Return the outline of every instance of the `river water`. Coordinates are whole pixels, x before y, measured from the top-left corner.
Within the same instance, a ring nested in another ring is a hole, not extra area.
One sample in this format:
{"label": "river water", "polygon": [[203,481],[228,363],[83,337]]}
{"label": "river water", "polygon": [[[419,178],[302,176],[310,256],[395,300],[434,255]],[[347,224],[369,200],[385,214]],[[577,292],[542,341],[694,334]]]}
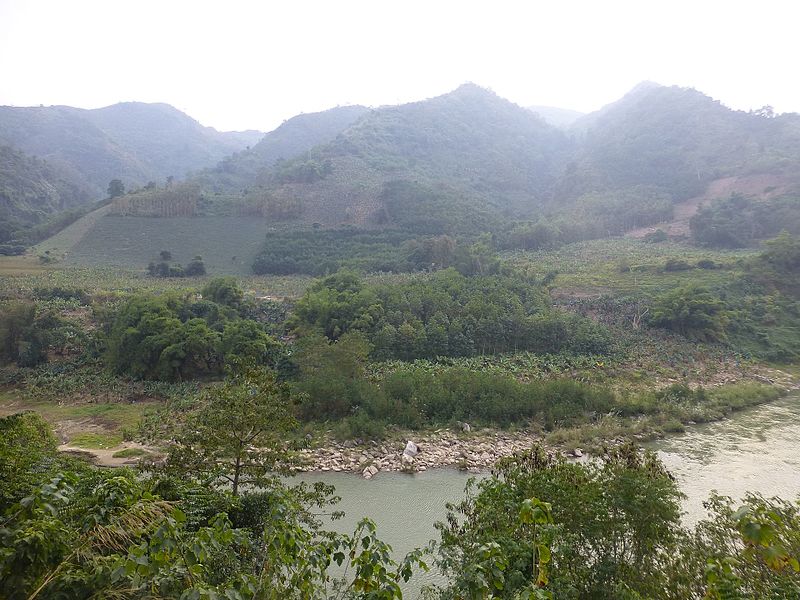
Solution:
{"label": "river water", "polygon": [[[768,405],[736,414],[722,422],[690,427],[686,433],[649,444],[675,476],[686,497],[684,521],[690,525],[705,516],[702,504],[712,490],[738,499],[748,491],[759,491],[766,496],[778,495],[788,499],[800,494],[800,396],[794,394]],[[446,503],[461,500],[469,475],[452,469],[437,469],[414,475],[380,473],[369,481],[353,474],[335,473],[304,474],[300,478],[306,481],[323,481],[334,485],[342,500],[339,507],[347,516],[331,525],[338,531],[351,533],[361,516],[368,516],[377,523],[379,537],[393,546],[397,557],[438,537],[432,523],[444,519]],[[406,598],[417,598],[422,585],[444,583],[444,577],[433,568],[429,573],[418,574],[406,588]]]}

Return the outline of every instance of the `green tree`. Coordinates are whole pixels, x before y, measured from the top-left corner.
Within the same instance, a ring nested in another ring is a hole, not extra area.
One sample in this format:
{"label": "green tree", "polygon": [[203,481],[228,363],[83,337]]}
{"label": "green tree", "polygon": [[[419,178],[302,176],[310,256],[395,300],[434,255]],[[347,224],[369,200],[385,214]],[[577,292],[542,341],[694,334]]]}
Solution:
{"label": "green tree", "polygon": [[184,270],[185,276],[190,277],[195,277],[202,276],[206,274],[206,269],[203,260],[201,256],[195,256],[187,265]]}
{"label": "green tree", "polygon": [[[475,587],[475,549],[496,543],[495,554],[504,565],[502,587],[493,591],[494,597],[511,598],[537,581],[542,567],[536,556],[547,559],[548,588],[556,598],[577,599],[634,597],[630,591],[645,597],[658,597],[665,582],[656,566],[663,554],[676,551],[678,540],[681,495],[673,479],[652,453],[640,453],[632,444],[608,451],[597,463],[573,464],[537,445],[530,451],[501,461],[490,478],[472,484],[466,499],[449,513],[445,524],[438,524],[442,538],[440,555],[442,565],[452,577],[452,584],[445,597],[469,597],[469,591]],[[532,498],[548,499],[545,506],[532,502]],[[547,541],[545,550],[539,547],[543,540]]]}
{"label": "green tree", "polygon": [[55,463],[57,442],[51,431],[50,427],[38,414],[31,412],[23,412],[0,418],[0,484],[0,511],[27,495]]}
{"label": "green tree", "polygon": [[252,366],[242,366],[230,374],[222,384],[208,388],[198,397],[198,408],[190,414],[184,427],[170,450],[166,465],[168,470],[195,477],[210,485],[227,484],[235,496],[242,486],[262,485],[273,481],[274,474],[290,470],[294,458],[287,448],[288,440],[298,425],[293,415],[292,407],[294,400],[288,386],[277,382],[275,374],[269,370]]}
{"label": "green tree", "polygon": [[224,306],[238,310],[242,306],[244,299],[244,293],[234,277],[219,277],[211,280],[203,287],[202,292],[203,298]]}
{"label": "green tree", "polygon": [[653,305],[650,320],[653,325],[670,329],[687,337],[704,341],[719,341],[725,338],[725,329],[729,319],[728,312],[720,299],[707,288],[695,285],[690,285],[677,288],[658,297]]}
{"label": "green tree", "polygon": [[120,196],[122,196],[125,192],[125,187],[123,183],[120,179],[112,179],[109,183],[107,191],[109,199],[113,199]]}

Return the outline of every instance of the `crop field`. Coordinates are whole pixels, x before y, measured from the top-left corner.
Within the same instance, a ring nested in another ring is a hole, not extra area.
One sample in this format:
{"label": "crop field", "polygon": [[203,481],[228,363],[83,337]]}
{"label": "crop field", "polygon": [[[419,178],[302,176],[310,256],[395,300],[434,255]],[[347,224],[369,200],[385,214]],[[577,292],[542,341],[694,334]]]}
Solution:
{"label": "crop field", "polygon": [[[696,282],[711,286],[728,282],[741,270],[740,261],[758,254],[758,250],[751,249],[735,250],[710,250],[679,242],[648,243],[641,240],[622,238],[615,238],[570,244],[555,251],[516,251],[505,253],[503,258],[516,267],[540,276],[551,271],[559,273],[555,284],[558,291],[574,291],[589,294],[655,294],[678,286]],[[671,271],[664,268],[668,261],[685,262],[688,268]],[[698,268],[698,262],[705,264],[713,268]]]}
{"label": "crop field", "polygon": [[148,263],[157,258],[161,250],[171,251],[175,263],[186,264],[196,255],[202,256],[209,274],[250,274],[252,261],[267,232],[264,220],[232,217],[160,218],[108,216],[98,220],[90,231],[77,242],[68,253],[65,259],[66,265],[93,266],[99,265],[120,267],[128,269],[145,269]]}

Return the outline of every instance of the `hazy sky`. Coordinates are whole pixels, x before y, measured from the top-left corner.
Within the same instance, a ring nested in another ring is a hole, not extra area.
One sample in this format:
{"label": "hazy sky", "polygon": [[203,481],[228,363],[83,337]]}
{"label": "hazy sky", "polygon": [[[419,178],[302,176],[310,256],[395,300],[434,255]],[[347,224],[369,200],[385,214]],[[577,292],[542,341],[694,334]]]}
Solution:
{"label": "hazy sky", "polygon": [[706,0],[634,1],[443,1],[263,0],[259,1],[107,0],[0,0],[0,104],[22,105],[55,104],[96,107],[129,100],[171,103],[203,123],[221,129],[271,129],[298,112],[312,112],[340,104],[394,104],[439,95],[471,80],[521,105],[542,104],[589,111],[613,101],[641,80],[695,87],[735,108],[747,109],[771,104],[779,111],[800,111],[800,84],[797,79],[797,30],[800,11],[792,0],[747,2]]}

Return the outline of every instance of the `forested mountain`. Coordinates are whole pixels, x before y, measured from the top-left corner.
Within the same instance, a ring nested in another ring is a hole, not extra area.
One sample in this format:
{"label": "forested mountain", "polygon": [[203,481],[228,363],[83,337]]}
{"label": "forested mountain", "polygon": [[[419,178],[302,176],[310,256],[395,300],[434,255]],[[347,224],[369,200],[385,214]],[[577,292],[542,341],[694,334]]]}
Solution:
{"label": "forested mountain", "polygon": [[179,179],[189,171],[209,166],[236,151],[256,143],[263,134],[256,132],[223,133],[203,126],[185,114],[166,104],[120,103],[100,109],[87,110],[63,106],[41,107],[0,107],[0,142],[79,173],[98,196],[104,193],[110,180],[120,178],[126,186],[143,185],[150,181],[160,181],[171,175]]}
{"label": "forested mountain", "polygon": [[[598,212],[612,216],[611,230],[602,223],[600,229],[611,235],[669,217],[673,203],[702,193],[710,182],[726,176],[760,173],[784,174],[800,164],[800,116],[734,111],[695,90],[642,83],[617,102],[563,127],[579,113],[522,108],[470,83],[450,93],[419,102],[370,110],[360,107],[345,107],[289,120],[249,150],[236,154],[191,179],[187,188],[160,193],[150,190],[144,198],[124,199],[121,214],[157,215],[167,195],[192,205],[186,214],[246,214],[266,217],[269,221],[410,228],[449,234],[463,229],[466,221],[477,219],[484,229],[505,219],[551,219],[597,223]],[[599,233],[581,231],[577,237]],[[561,128],[546,122],[555,118]]]}
{"label": "forested mountain", "polygon": [[[367,111],[358,106],[321,113],[305,122],[292,120],[268,136],[257,146],[222,163],[220,167],[191,181],[200,185],[198,194],[213,192],[219,196],[214,210],[229,210],[232,203],[243,210],[277,220],[334,225],[344,223],[385,226],[408,225],[408,221],[428,221],[432,213],[446,212],[450,218],[459,218],[458,211],[476,214],[487,209],[502,214],[525,213],[547,199],[573,148],[567,136],[533,113],[470,83],[446,95],[419,102]],[[322,132],[331,139],[315,148],[310,142]],[[298,143],[297,130],[304,134]],[[291,159],[275,162],[276,157]],[[318,127],[324,117],[324,129]]]}
{"label": "forested mountain", "polygon": [[701,194],[709,182],[722,177],[767,172],[781,174],[800,166],[800,114],[786,114],[775,116],[768,110],[750,112],[734,111],[696,90],[674,86],[667,87],[648,82],[638,85],[622,99],[578,120],[573,128],[580,141],[580,149],[563,176],[556,195],[561,200],[575,199],[586,193],[623,189],[641,185],[654,186],[678,200]]}
{"label": "forested mountain", "polygon": [[257,183],[266,177],[277,161],[290,159],[330,141],[370,110],[362,106],[342,106],[320,112],[298,115],[286,121],[276,129],[264,135],[260,141],[252,147],[226,158],[215,167],[207,169],[194,179],[201,182],[206,190],[216,192],[238,192]]}
{"label": "forested mountain", "polygon": [[0,245],[10,239],[18,229],[39,224],[52,213],[75,207],[84,202],[91,193],[90,189],[81,178],[71,172],[7,146],[0,145]]}
{"label": "forested mountain", "polygon": [[[621,234],[671,221],[679,210],[687,235],[689,217],[714,199],[740,193],[757,198],[791,195],[800,184],[800,115],[775,115],[768,109],[752,112],[734,111],[696,90],[642,83],[618,101],[579,119],[570,127],[556,127],[530,109],[521,107],[471,83],[442,96],[408,104],[369,109],[355,105],[292,118],[251,147],[235,153],[181,182],[166,184],[163,178],[142,190],[115,198],[110,216],[255,218],[267,228],[279,228],[262,261],[283,273],[295,272],[298,259],[287,250],[301,237],[306,266],[320,263],[314,234],[306,240],[309,231],[345,225],[362,230],[393,230],[387,251],[391,265],[410,263],[399,249],[407,240],[420,240],[425,236],[448,235],[472,243],[480,233],[490,232],[497,247],[533,249]],[[132,104],[101,109],[82,119],[85,144],[69,144],[69,152],[81,155],[102,139],[106,144],[102,159],[86,161],[92,168],[124,168],[143,173],[153,162],[166,169],[178,140],[212,135],[195,123],[184,135],[170,107]],[[42,143],[41,129],[68,132],[72,109],[28,109],[50,124],[33,129],[28,144]],[[163,133],[150,140],[142,131],[117,127],[117,142],[105,134],[121,116],[142,111],[150,116],[135,119]],[[333,237],[359,255],[351,235],[339,233]],[[195,150],[176,153],[197,158],[209,147],[194,145]],[[84,250],[94,247],[90,230]],[[211,246],[194,250],[208,256]],[[714,189],[726,189],[725,194],[710,195]],[[694,205],[677,207],[681,202],[695,200]],[[253,247],[250,237],[239,245]]]}
{"label": "forested mountain", "polygon": [[14,232],[41,222],[50,215],[67,208],[88,204],[105,196],[109,181],[119,178],[129,189],[171,177],[181,178],[189,171],[213,165],[221,159],[258,141],[263,134],[253,131],[224,133],[204,126],[167,104],[123,103],[99,109],[86,110],[62,106],[21,108],[0,106],[0,160],[0,205],[2,224],[0,243],[17,236]]}

